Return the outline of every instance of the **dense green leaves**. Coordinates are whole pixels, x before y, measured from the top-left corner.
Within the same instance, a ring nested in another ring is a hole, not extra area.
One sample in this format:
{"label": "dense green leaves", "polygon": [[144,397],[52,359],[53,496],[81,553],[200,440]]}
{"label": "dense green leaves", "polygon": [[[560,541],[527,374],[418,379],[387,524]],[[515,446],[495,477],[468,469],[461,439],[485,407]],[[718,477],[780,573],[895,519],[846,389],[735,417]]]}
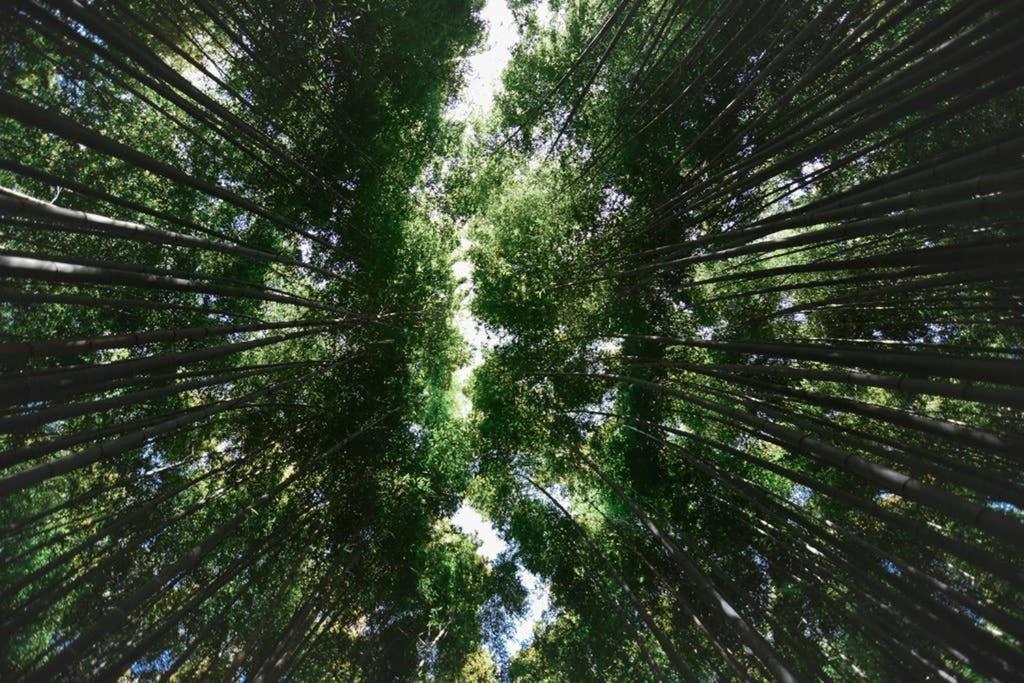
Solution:
{"label": "dense green leaves", "polygon": [[[640,667],[659,677],[848,678],[1012,677],[1020,661],[1020,478],[1016,471],[1019,436],[1020,273],[1011,254],[1019,237],[1020,88],[1010,28],[1021,20],[1016,3],[686,3],[625,1],[557,4],[551,26],[539,25],[523,5],[525,33],[505,78],[497,112],[469,163],[482,189],[468,208],[478,241],[477,314],[504,335],[475,378],[482,479],[472,490],[519,548],[522,561],[550,579],[557,615],[509,670],[524,680],[626,678],[624,667]],[[561,489],[575,526],[544,502],[533,483]],[[602,630],[618,604],[627,622]],[[591,543],[612,562],[603,566]]]}
{"label": "dense green leaves", "polygon": [[[460,502],[471,453],[465,429],[447,407],[450,377],[464,353],[453,325],[452,228],[434,222],[411,193],[425,167],[460,133],[440,112],[459,87],[458,62],[479,38],[473,3],[393,3],[373,11],[338,3],[175,3],[19,3],[4,9],[2,186],[43,201],[4,204],[4,341],[36,343],[4,346],[3,522],[3,676],[42,680],[121,677],[258,680],[440,676],[480,659],[477,609],[490,598],[490,570],[477,560],[467,540],[437,526]],[[45,212],[51,205],[87,214]]]}
{"label": "dense green leaves", "polygon": [[[482,31],[479,0],[365,3],[280,0],[20,0],[0,8],[0,605],[0,678],[15,680],[898,680],[1013,680],[1024,667],[1022,417],[1021,181],[1024,177],[1021,2],[561,0],[508,2],[520,31],[493,113],[468,125],[445,117]],[[467,501],[486,515],[508,547],[489,562],[450,518]],[[456,324],[468,306],[491,340],[465,388],[460,379],[475,361]],[[512,635],[539,598],[526,585],[550,590],[550,605],[523,649],[510,648]],[[452,273],[462,253],[474,264],[467,297]]]}

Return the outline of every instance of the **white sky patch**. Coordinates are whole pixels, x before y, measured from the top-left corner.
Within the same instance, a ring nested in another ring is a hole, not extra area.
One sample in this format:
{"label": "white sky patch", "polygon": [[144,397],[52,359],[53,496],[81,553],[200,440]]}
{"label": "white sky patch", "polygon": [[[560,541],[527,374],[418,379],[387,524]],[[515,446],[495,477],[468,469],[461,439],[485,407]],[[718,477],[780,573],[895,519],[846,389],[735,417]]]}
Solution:
{"label": "white sky patch", "polygon": [[511,11],[504,0],[488,0],[480,14],[485,24],[486,39],[479,51],[468,59],[468,69],[465,88],[456,102],[445,114],[449,119],[463,121],[468,119],[470,115],[487,113],[493,103],[494,96],[501,84],[501,75],[511,57],[511,51],[518,38],[518,29]]}
{"label": "white sky patch", "polygon": [[[523,647],[528,647],[532,639],[535,625],[545,618],[545,613],[550,609],[550,584],[541,577],[519,565],[517,575],[527,592],[527,608],[523,615],[514,621],[512,630],[504,644],[505,649],[511,657]],[[477,553],[490,566],[500,554],[507,549],[508,545],[490,522],[486,519],[468,501],[464,501],[451,519],[452,524],[462,532],[478,541]]]}
{"label": "white sky patch", "polygon": [[456,296],[460,299],[459,307],[454,316],[455,327],[468,345],[470,354],[469,362],[455,371],[453,381],[457,414],[463,418],[467,418],[472,410],[472,402],[465,393],[466,385],[474,370],[483,363],[485,351],[497,345],[497,336],[492,333],[473,316],[471,306],[474,295],[473,271],[474,267],[467,254],[472,242],[467,237],[461,236],[459,249],[452,267],[452,273],[459,283],[456,289]]}
{"label": "white sky patch", "polygon": [[[501,75],[511,58],[512,50],[519,37],[518,28],[506,0],[487,0],[480,16],[485,23],[486,38],[479,52],[469,57],[465,87],[454,104],[444,114],[450,121],[468,121],[471,117],[486,115],[492,107],[495,95],[501,86]],[[462,225],[459,248],[452,266],[452,274],[459,282],[456,291],[460,304],[453,323],[469,346],[470,358],[469,363],[455,371],[453,381],[457,413],[465,419],[472,412],[472,401],[463,391],[474,370],[482,364],[486,350],[497,345],[497,335],[487,330],[472,314],[471,305],[474,294],[473,265],[467,256],[472,244]],[[518,576],[527,591],[527,610],[516,622],[505,646],[510,657],[529,644],[536,624],[543,619],[550,606],[550,584],[519,565]],[[451,519],[454,526],[480,541],[476,552],[490,565],[508,546],[491,523],[465,500]],[[539,14],[542,21],[550,18],[546,2],[541,2]]]}
{"label": "white sky patch", "polygon": [[528,602],[527,609],[523,617],[517,620],[515,627],[505,646],[510,656],[524,647],[528,647],[532,640],[535,625],[545,619],[545,613],[550,609],[550,583],[535,574],[521,567],[518,572],[518,576],[528,593]]}
{"label": "white sky patch", "polygon": [[477,552],[489,565],[493,563],[497,556],[507,548],[507,544],[499,535],[494,527],[471,505],[465,500],[450,521],[464,533],[477,539],[480,543]]}
{"label": "white sky patch", "polygon": [[[505,0],[487,0],[480,15],[485,24],[486,39],[478,52],[469,58],[465,87],[454,104],[446,111],[445,116],[451,121],[467,121],[472,117],[486,114],[492,106],[495,94],[501,86],[501,75],[511,58],[511,51],[519,36],[516,22]],[[454,324],[468,344],[471,356],[469,364],[455,371],[454,379],[456,410],[460,417],[467,418],[473,407],[464,390],[473,371],[482,363],[485,349],[493,347],[497,340],[472,316],[471,307],[474,292],[473,265],[466,255],[471,245],[463,225],[459,251],[452,267],[453,276],[460,282],[455,294],[460,298],[459,310],[455,314]]]}
{"label": "white sky patch", "polygon": [[606,338],[593,343],[592,348],[595,353],[607,355],[612,355],[620,353],[622,348],[622,338]]}

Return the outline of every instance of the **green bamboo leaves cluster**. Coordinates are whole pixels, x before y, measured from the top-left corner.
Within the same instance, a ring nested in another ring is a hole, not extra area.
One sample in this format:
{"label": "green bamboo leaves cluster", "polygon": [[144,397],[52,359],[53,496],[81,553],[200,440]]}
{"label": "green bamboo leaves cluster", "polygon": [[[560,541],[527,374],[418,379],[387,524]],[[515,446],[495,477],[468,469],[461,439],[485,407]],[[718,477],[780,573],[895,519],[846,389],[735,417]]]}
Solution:
{"label": "green bamboo leaves cluster", "polygon": [[[0,8],[0,679],[16,681],[435,681],[1014,680],[1024,668],[1024,428],[1022,217],[1024,213],[1024,2],[972,0],[519,0],[508,3],[521,32],[493,112],[467,129],[445,117],[483,33],[477,0],[358,2],[298,0],[16,0]],[[463,237],[474,265],[472,311],[495,341],[470,381],[471,416],[459,418],[452,373],[470,360],[454,321],[460,304],[451,266]],[[508,548],[489,562],[449,519],[466,500],[493,522]],[[550,606],[523,649],[508,650],[516,621],[527,613],[526,571],[550,593]]]}
{"label": "green bamboo leaves cluster", "polygon": [[473,2],[393,3],[369,13],[357,4],[274,2],[31,2],[4,4],[0,67],[0,318],[3,322],[0,435],[0,678],[7,680],[339,680],[458,676],[463,667],[493,669],[482,650],[478,613],[493,612],[498,631],[507,619],[503,605],[490,599],[505,575],[485,565],[469,540],[443,522],[457,508],[468,478],[470,450],[466,427],[450,419],[448,383],[464,352],[451,323],[454,285],[448,258],[457,241],[453,228],[431,222],[427,206],[408,191],[460,136],[441,111],[459,87],[458,65],[481,35]]}
{"label": "green bamboo leaves cluster", "polygon": [[477,314],[502,340],[477,374],[475,387],[481,475],[473,498],[518,545],[521,562],[550,579],[555,613],[511,664],[510,675],[521,680],[748,680],[1013,680],[1024,662],[1022,616],[1021,344],[1020,196],[1022,115],[1021,3],[929,2],[621,2],[551,3],[555,20],[543,26],[537,2],[516,5],[525,35],[505,75],[497,113],[481,133],[464,172],[453,175],[476,241]]}

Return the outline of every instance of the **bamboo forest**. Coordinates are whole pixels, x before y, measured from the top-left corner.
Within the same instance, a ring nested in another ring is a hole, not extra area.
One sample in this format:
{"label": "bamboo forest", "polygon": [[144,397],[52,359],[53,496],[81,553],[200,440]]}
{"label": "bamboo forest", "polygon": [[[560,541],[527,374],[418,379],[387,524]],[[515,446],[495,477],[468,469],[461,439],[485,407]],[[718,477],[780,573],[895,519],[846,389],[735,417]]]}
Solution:
{"label": "bamboo forest", "polygon": [[0,682],[322,682],[1024,681],[1024,0],[0,0]]}

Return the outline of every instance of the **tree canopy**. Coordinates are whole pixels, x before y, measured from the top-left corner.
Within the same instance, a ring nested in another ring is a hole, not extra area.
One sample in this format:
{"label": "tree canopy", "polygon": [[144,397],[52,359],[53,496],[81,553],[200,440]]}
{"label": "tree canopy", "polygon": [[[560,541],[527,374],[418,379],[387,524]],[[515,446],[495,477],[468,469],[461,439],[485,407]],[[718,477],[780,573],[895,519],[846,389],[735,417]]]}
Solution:
{"label": "tree canopy", "polygon": [[[1018,0],[508,0],[519,34],[492,110],[467,121],[452,115],[472,54],[484,45],[483,0],[14,0],[0,5],[0,676],[2,681],[417,681],[1016,680],[1024,669],[1024,231],[1024,4]],[[452,515],[465,504],[483,512],[507,546],[490,560]],[[508,647],[532,600],[527,572],[550,591],[550,605],[522,647]],[[466,340],[456,320],[468,310],[492,341]],[[455,276],[460,258],[473,263],[469,282]]]}

